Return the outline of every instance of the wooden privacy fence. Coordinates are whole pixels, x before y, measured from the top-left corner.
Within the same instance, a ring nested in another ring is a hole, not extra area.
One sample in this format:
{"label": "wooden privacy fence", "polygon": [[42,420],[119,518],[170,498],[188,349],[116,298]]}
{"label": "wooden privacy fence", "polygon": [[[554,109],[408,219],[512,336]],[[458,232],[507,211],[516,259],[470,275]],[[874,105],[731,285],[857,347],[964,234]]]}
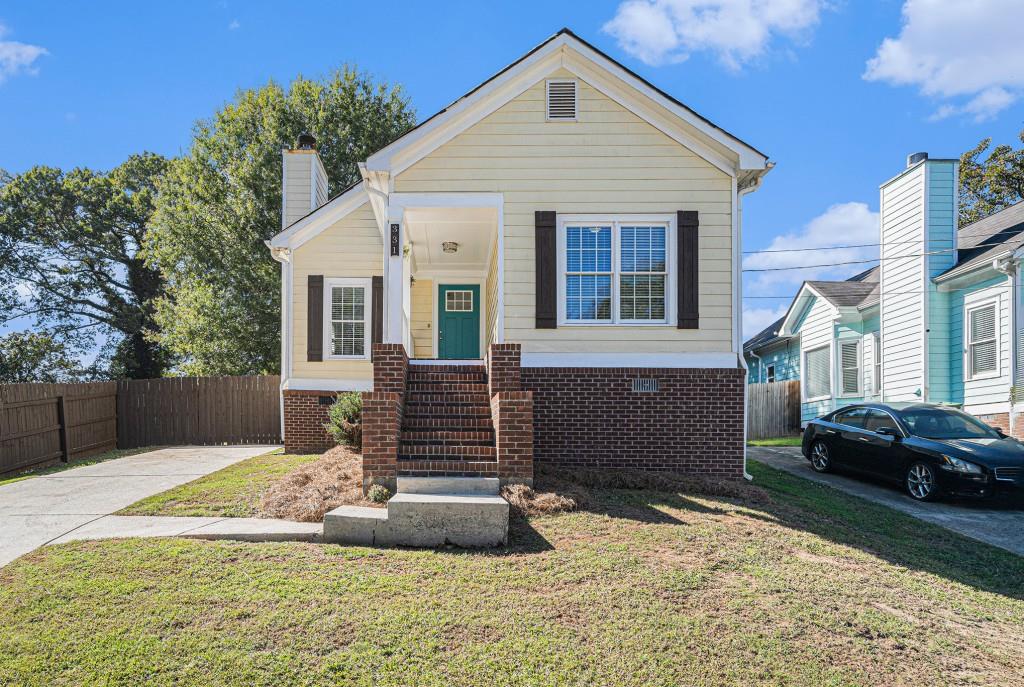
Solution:
{"label": "wooden privacy fence", "polygon": [[58,460],[66,460],[114,448],[117,442],[116,382],[98,382],[75,384],[18,384],[0,385],[0,473],[11,472]]}
{"label": "wooden privacy fence", "polygon": [[800,383],[798,379],[788,381],[752,384],[748,385],[747,429],[747,439],[762,439],[792,435],[800,430]]}
{"label": "wooden privacy fence", "polygon": [[280,439],[280,423],[279,376],[235,376],[231,377],[190,377],[118,381],[117,386],[118,415],[123,419],[118,424],[118,446],[123,449],[150,445],[278,443]]}
{"label": "wooden privacy fence", "polygon": [[0,475],[61,460],[65,461],[114,448],[133,448],[150,445],[280,443],[279,376],[244,376],[227,377],[174,378],[69,384],[18,384],[0,385]]}

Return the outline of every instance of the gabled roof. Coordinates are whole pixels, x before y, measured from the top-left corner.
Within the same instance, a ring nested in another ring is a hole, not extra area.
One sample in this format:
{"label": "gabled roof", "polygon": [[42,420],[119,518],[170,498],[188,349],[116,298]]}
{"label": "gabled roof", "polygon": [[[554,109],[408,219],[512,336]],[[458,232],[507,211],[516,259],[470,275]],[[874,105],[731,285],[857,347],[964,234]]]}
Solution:
{"label": "gabled roof", "polygon": [[957,263],[935,279],[944,280],[989,264],[997,257],[1003,254],[1014,251],[1024,246],[1024,201],[1018,203],[962,228],[958,232],[958,242]]}
{"label": "gabled roof", "polygon": [[[876,266],[842,281],[805,281],[794,298],[777,329],[780,339],[793,335],[792,330],[788,335],[783,332],[792,329],[802,308],[797,305],[808,301],[813,297],[823,299],[835,308],[857,307],[863,309],[872,305],[878,300],[880,272],[880,268]],[[760,344],[762,348],[767,344]]]}
{"label": "gabled roof", "polygon": [[[388,174],[392,178],[558,69],[567,69],[656,128],[728,174],[756,179],[772,168],[765,154],[715,124],[573,33],[567,28],[563,28],[514,62],[369,157],[362,168],[364,179],[360,187],[348,189],[281,232],[269,242],[272,247],[295,247],[294,242],[307,235],[309,227],[316,226],[318,232],[341,217],[338,211],[350,212],[369,199],[368,185],[384,184],[379,190],[385,192]],[[373,175],[383,175],[384,182],[368,179]],[[325,224],[320,218],[330,213],[330,221]],[[362,193],[355,205],[352,197]]]}

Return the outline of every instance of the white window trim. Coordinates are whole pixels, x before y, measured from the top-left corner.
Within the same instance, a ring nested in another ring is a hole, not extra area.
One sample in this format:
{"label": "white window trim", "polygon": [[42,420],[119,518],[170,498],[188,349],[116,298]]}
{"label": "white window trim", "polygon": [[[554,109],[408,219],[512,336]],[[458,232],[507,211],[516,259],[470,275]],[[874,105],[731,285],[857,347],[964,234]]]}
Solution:
{"label": "white window trim", "polygon": [[[831,392],[824,395],[813,397],[807,396],[807,384],[809,380],[807,366],[807,356],[811,353],[821,350],[830,348],[830,343],[801,351],[801,394],[803,398],[803,402],[815,402],[832,398]],[[834,376],[829,381],[829,388],[831,389],[834,383]],[[830,370],[830,376],[832,375]]]}
{"label": "white window trim", "polygon": [[[323,360],[369,360],[371,351],[372,321],[372,278],[324,278],[323,316]],[[332,354],[333,323],[332,316],[333,289],[341,287],[364,287],[364,355],[356,356],[336,355]]]}
{"label": "white window trim", "polygon": [[776,373],[776,367],[775,363],[768,363],[765,368],[765,373],[766,383],[771,383],[775,381]]}
{"label": "white window trim", "polygon": [[[545,80],[545,99],[544,103],[545,111],[545,121],[553,123],[570,123],[577,122],[579,115],[580,93],[579,80],[568,78],[556,78]],[[574,117],[570,118],[563,117],[551,118],[549,109],[550,87],[552,83],[574,83]]]}
{"label": "white window trim", "polygon": [[[837,387],[837,398],[863,397],[863,350],[861,338],[853,338],[837,339],[835,350],[835,371]],[[852,343],[856,345],[857,375],[856,374],[857,386],[856,392],[848,392],[843,389],[843,383],[842,350],[844,345]]]}
{"label": "white window trim", "polygon": [[[558,327],[675,327],[677,322],[676,301],[676,281],[678,276],[676,263],[677,247],[676,215],[559,215],[556,241],[558,280]],[[566,227],[579,224],[612,226],[612,317],[611,321],[599,320],[568,320],[566,316],[565,294],[566,290]],[[666,227],[666,284],[665,305],[666,319],[657,321],[620,319],[619,283],[621,259],[619,228],[623,225],[662,225]]]}
{"label": "white window trim", "polygon": [[[974,381],[1001,377],[1001,323],[1000,300],[997,296],[973,303],[969,306],[964,307],[964,331],[963,335],[964,347],[964,358],[963,365],[964,381]],[[996,367],[994,371],[975,375],[973,369],[971,354],[971,347],[975,342],[971,342],[971,316],[974,311],[981,310],[990,307],[994,308],[994,338],[996,345]]]}
{"label": "white window trim", "polygon": [[872,394],[877,396],[881,395],[882,369],[882,360],[881,339],[880,332],[873,332],[872,335],[873,358],[871,363],[872,369]]}

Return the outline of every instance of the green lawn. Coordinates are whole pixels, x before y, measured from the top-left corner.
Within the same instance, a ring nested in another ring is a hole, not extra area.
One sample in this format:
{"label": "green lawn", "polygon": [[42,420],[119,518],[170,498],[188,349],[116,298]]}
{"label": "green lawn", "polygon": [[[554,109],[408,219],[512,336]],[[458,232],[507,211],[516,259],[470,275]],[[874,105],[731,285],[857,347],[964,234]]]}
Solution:
{"label": "green lawn", "polygon": [[29,470],[0,478],[0,486],[37,476],[58,473],[70,469],[94,464],[114,459],[155,450],[161,447],[150,446],[131,449],[116,449],[79,459],[75,459],[67,463],[61,463],[37,469]]}
{"label": "green lawn", "polygon": [[120,515],[218,516],[225,517],[254,517],[259,515],[259,502],[263,494],[274,482],[299,467],[317,459],[320,455],[283,455],[279,449],[240,462],[196,480],[144,499],[120,511]]}
{"label": "green lawn", "polygon": [[780,437],[764,439],[750,440],[746,443],[751,446],[766,446],[770,447],[785,446],[801,446],[802,436],[787,436],[785,437]]}
{"label": "green lawn", "polygon": [[482,552],[394,550],[307,544],[258,544],[155,539],[78,543],[40,549],[0,571],[0,684],[35,685],[568,685],[923,685],[1024,683],[1024,559],[751,461],[750,470],[773,499],[767,503],[626,490],[592,491],[586,511],[514,521],[508,549]]}

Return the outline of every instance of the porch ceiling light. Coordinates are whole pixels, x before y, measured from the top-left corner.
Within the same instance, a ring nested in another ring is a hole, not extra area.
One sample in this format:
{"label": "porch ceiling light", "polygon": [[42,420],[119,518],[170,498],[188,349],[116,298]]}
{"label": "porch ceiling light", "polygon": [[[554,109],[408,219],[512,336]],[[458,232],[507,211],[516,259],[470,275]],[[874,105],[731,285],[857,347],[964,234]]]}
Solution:
{"label": "porch ceiling light", "polygon": [[446,241],[442,243],[442,249],[444,253],[449,254],[453,254],[457,252],[459,248],[459,243],[452,241]]}

